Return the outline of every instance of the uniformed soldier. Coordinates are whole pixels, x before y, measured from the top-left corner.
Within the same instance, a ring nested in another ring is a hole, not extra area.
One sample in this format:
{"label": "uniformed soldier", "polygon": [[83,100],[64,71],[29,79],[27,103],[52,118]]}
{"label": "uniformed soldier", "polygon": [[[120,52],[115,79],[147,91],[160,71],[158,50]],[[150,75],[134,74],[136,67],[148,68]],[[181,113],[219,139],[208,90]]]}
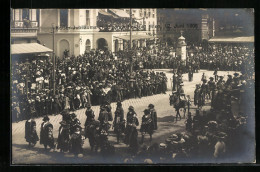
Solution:
{"label": "uniformed soldier", "polygon": [[134,108],[133,106],[129,106],[129,112],[127,114],[127,122],[125,134],[126,134],[125,139],[125,143],[129,145],[129,151],[134,154],[137,153],[138,147],[138,140],[137,142],[138,133],[136,128],[139,124],[139,123],[136,112],[135,113]]}
{"label": "uniformed soldier", "polygon": [[43,123],[41,124],[40,139],[40,144],[43,144],[46,151],[48,145],[51,149],[54,149],[55,148],[53,134],[53,125],[48,121],[50,120],[48,116],[45,116],[43,119]]}
{"label": "uniformed soldier", "polygon": [[114,122],[113,121],[114,132],[116,133],[117,139],[117,143],[119,143],[121,134],[124,133],[125,129],[125,122],[124,115],[124,111],[122,107],[122,103],[121,102],[117,102],[117,109],[116,107]]}
{"label": "uniformed soldier", "polygon": [[100,121],[101,129],[105,129],[103,130],[108,131],[111,126],[111,123],[110,125],[109,121],[113,121],[113,118],[111,112],[108,112],[108,108],[109,109],[107,105],[103,106],[105,105],[101,106],[99,115],[98,120]]}
{"label": "uniformed soldier", "polygon": [[144,137],[147,132],[150,136],[150,143],[152,140],[152,136],[154,129],[153,123],[150,111],[149,109],[145,109],[144,112],[144,116],[143,114],[142,121],[140,131],[142,135],[141,143],[142,145],[144,141]]}
{"label": "uniformed soldier", "polygon": [[28,143],[29,143],[29,147],[34,147],[37,142],[38,140],[39,142],[39,138],[37,134],[36,127],[36,121],[34,119],[30,119],[26,121],[25,126],[25,138]]}
{"label": "uniformed soldier", "polygon": [[73,128],[75,129],[71,135],[70,143],[71,147],[70,152],[74,154],[75,157],[82,157],[83,155],[83,148],[84,140],[84,136],[82,136],[81,131],[82,129],[80,125],[77,125]]}
{"label": "uniformed soldier", "polygon": [[190,83],[193,79],[193,71],[190,66],[188,73],[188,76]]}
{"label": "uniformed soldier", "polygon": [[214,78],[212,77],[208,78],[211,80],[209,82],[208,80],[208,85],[209,91],[208,89],[209,93],[209,96],[212,100],[212,93],[214,90],[216,86],[215,81],[214,83]]}
{"label": "uniformed soldier", "polygon": [[67,152],[69,150],[70,144],[70,124],[64,120],[60,122],[59,132],[58,134],[57,149],[60,149],[60,152]]}
{"label": "uniformed soldier", "polygon": [[194,105],[197,106],[198,106],[198,109],[201,105],[201,96],[200,92],[201,92],[200,88],[200,84],[196,84],[196,88],[194,92]]}
{"label": "uniformed soldier", "polygon": [[75,132],[77,126],[80,126],[81,124],[75,113],[71,113],[73,114],[70,114],[71,118],[70,128],[70,132],[71,134]]}

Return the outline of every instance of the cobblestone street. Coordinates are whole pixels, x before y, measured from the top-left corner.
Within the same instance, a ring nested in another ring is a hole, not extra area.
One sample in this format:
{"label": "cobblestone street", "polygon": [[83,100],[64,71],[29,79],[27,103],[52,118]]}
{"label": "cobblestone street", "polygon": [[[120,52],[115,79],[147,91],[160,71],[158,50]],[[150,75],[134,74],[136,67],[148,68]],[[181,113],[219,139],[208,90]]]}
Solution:
{"label": "cobblestone street", "polygon": [[[84,147],[84,157],[80,158],[76,158],[71,154],[63,154],[58,151],[50,152],[45,152],[44,147],[37,142],[34,148],[28,148],[28,144],[25,140],[24,136],[25,128],[25,120],[17,123],[12,123],[12,164],[23,164],[27,163],[34,164],[49,164],[78,163],[103,163],[97,161],[95,155],[90,154],[90,148],[89,144],[88,139],[85,140]],[[169,103],[169,94],[171,94],[171,80],[172,74],[170,70],[166,69],[156,70],[154,71],[158,72],[166,72],[168,79],[168,89],[167,94],[161,94],[145,97],[133,99],[126,100],[122,102],[123,107],[126,117],[127,110],[130,105],[134,107],[137,114],[140,124],[143,115],[143,111],[150,103],[154,104],[157,112],[158,118],[158,130],[154,133],[153,137],[153,141],[151,144],[155,142],[159,143],[162,142],[171,134],[178,131],[185,131],[185,120],[177,121],[177,123],[174,119],[176,113],[173,108]],[[201,78],[203,71],[207,77],[213,76],[213,71],[208,71],[202,70],[198,73],[194,73],[194,77],[192,82],[188,82],[188,74],[183,74],[184,90],[186,95],[190,95],[192,102],[194,97],[195,84],[201,83]],[[109,137],[109,139],[116,149],[116,154],[126,158],[127,154],[126,151],[127,145],[123,144],[125,143],[116,144],[116,138],[111,128]],[[61,121],[62,117],[60,114],[55,116],[49,116],[50,120],[54,127],[54,138],[57,139],[58,135],[59,122]],[[86,118],[85,113],[85,109],[80,109],[75,112],[83,127]],[[36,118],[38,136],[40,136],[40,125],[42,122],[42,118]],[[92,109],[94,110],[96,119],[98,118],[99,110],[99,106],[93,106]],[[228,72],[219,71],[219,75],[223,75],[226,80]],[[113,115],[116,108],[116,103],[111,103]],[[206,106],[202,107],[207,111],[210,107],[210,102],[208,102]],[[195,108],[193,102],[191,108],[192,115],[194,115]],[[148,135],[145,140],[145,144],[149,145]],[[116,161],[114,162],[109,161],[109,163],[117,163]],[[234,72],[229,72],[232,76]],[[140,141],[140,131],[138,135]],[[138,126],[138,132],[141,126]]]}

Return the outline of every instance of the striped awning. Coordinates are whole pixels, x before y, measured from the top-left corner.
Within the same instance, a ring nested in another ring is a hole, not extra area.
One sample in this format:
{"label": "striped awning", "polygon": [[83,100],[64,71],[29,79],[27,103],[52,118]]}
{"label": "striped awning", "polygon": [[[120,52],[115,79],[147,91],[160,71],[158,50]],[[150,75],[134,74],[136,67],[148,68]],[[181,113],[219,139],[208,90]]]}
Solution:
{"label": "striped awning", "polygon": [[[148,35],[132,35],[132,40],[147,39],[155,39],[156,37]],[[130,39],[130,35],[124,35],[120,36],[113,36],[117,39],[131,40]]]}
{"label": "striped awning", "polygon": [[99,14],[106,16],[117,18],[118,18],[118,17],[110,13],[106,12],[107,11],[100,9],[102,10],[97,11],[99,12]]}
{"label": "striped awning", "polygon": [[250,36],[248,37],[214,37],[208,40],[210,41],[207,42],[214,43],[253,43],[254,41],[254,36]]}
{"label": "striped awning", "polygon": [[109,9],[112,13],[119,17],[126,18],[130,18],[130,15],[123,10],[119,9]]}
{"label": "striped awning", "polygon": [[53,50],[46,47],[40,44],[36,43],[25,43],[21,44],[11,44],[11,53],[12,55],[17,54],[29,54],[44,53],[53,52]]}

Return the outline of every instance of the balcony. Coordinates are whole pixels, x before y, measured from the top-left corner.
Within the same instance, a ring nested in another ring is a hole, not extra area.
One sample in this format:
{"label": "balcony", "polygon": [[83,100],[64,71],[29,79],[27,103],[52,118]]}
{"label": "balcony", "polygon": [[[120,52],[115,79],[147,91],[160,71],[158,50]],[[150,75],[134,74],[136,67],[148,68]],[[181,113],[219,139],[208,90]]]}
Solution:
{"label": "balcony", "polygon": [[11,24],[11,37],[14,38],[32,38],[37,37],[38,26],[38,22],[31,22],[31,21],[28,23],[23,22],[25,21],[12,21]]}

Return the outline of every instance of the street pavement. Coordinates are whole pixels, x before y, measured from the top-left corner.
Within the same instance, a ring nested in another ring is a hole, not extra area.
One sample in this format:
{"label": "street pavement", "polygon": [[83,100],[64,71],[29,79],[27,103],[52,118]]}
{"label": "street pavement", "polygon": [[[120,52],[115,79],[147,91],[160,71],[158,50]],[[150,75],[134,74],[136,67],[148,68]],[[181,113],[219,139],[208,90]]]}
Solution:
{"label": "street pavement", "polygon": [[[98,156],[91,154],[88,139],[86,139],[83,147],[84,149],[84,156],[81,158],[75,158],[71,153],[63,154],[59,152],[59,150],[53,152],[45,151],[43,145],[40,145],[38,141],[34,148],[29,148],[28,144],[25,140],[25,120],[17,123],[12,123],[12,164],[69,164],[73,163],[78,164],[109,163],[122,163],[117,159],[98,159]],[[171,94],[171,85],[172,71],[168,69],[159,69],[154,72],[165,72],[168,79],[168,90],[166,94],[161,94],[139,98],[126,100],[122,102],[123,107],[125,114],[125,118],[129,106],[131,105],[134,107],[138,117],[140,125],[143,113],[143,110],[147,108],[150,103],[154,104],[158,117],[158,130],[153,135],[153,141],[149,144],[149,136],[147,135],[144,142],[148,146],[154,143],[159,143],[164,142],[167,137],[173,133],[185,131],[185,118],[180,121],[175,121],[174,116],[175,118],[176,113],[173,107],[169,103],[169,94]],[[186,95],[190,95],[192,101],[194,96],[195,85],[201,82],[202,73],[204,72],[207,78],[213,76],[213,71],[202,70],[198,73],[194,73],[193,81],[189,83],[187,74],[183,74],[184,90]],[[127,147],[124,143],[116,144],[116,137],[111,128],[109,134],[109,141],[116,147],[116,156],[123,158],[128,157],[127,151]],[[61,114],[54,116],[49,116],[50,120],[54,127],[53,134],[54,132],[54,137],[57,141],[59,124],[62,118]],[[75,113],[80,121],[83,128],[86,119],[85,112],[86,109],[82,109],[75,111]],[[35,119],[37,125],[36,129],[39,137],[40,135],[40,126],[42,122],[42,118]],[[219,71],[218,74],[224,76],[225,80],[229,72],[232,76],[234,72],[227,71]],[[99,106],[93,106],[92,108],[95,113],[95,119],[98,119],[99,110]],[[210,110],[210,101],[203,108],[202,110]],[[191,109],[192,115],[194,115],[196,107],[192,104]],[[111,103],[113,113],[116,108],[116,103]],[[139,131],[138,135],[138,139],[141,140],[141,135]],[[183,113],[181,110],[181,114],[183,118]],[[140,128],[138,125],[138,132]]]}

